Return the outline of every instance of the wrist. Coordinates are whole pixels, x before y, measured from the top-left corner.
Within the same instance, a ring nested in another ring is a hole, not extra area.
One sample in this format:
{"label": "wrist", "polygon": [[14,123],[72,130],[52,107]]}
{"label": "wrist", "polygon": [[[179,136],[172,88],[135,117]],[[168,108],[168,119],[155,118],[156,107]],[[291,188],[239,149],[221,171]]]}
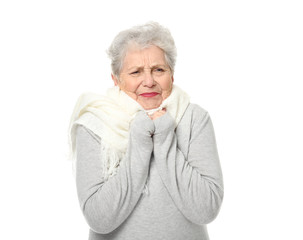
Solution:
{"label": "wrist", "polygon": [[155,126],[154,123],[148,116],[144,111],[139,111],[133,120],[131,124],[130,131],[135,133],[143,136],[150,137],[154,134],[155,130]]}
{"label": "wrist", "polygon": [[167,111],[164,115],[154,120],[153,120],[155,127],[154,138],[161,138],[161,136],[167,136],[170,132],[174,132],[174,131],[176,124],[174,120],[168,112]]}

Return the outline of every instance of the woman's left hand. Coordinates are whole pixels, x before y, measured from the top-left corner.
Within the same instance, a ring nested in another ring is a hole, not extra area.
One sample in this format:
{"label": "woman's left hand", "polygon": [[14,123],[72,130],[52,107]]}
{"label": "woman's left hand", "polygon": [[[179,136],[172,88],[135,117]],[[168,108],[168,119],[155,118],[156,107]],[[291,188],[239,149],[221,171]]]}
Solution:
{"label": "woman's left hand", "polygon": [[160,117],[166,113],[166,109],[164,107],[163,109],[156,112],[152,115],[148,116],[153,120],[154,120]]}

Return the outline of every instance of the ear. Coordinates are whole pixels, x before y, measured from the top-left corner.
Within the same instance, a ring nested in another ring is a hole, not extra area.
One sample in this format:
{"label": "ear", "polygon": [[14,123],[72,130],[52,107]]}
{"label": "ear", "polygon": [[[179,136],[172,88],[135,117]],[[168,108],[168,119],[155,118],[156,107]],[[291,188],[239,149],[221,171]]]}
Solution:
{"label": "ear", "polygon": [[111,73],[111,77],[113,81],[115,86],[119,85],[118,84],[118,80],[117,77],[112,74]]}
{"label": "ear", "polygon": [[170,77],[172,78],[172,84],[174,81],[174,76]]}

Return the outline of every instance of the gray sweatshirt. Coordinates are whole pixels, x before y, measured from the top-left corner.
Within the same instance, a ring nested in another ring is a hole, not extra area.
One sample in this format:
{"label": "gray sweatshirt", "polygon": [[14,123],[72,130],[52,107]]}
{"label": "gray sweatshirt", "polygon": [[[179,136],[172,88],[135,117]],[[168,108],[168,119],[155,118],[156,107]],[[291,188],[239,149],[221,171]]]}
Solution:
{"label": "gray sweatshirt", "polygon": [[[212,221],[218,214],[223,198],[223,181],[212,121],[207,111],[196,105],[190,103],[176,129],[174,119],[167,113],[153,121],[143,112],[139,112],[131,124],[128,146],[126,154],[118,169],[117,174],[104,182],[102,175],[102,156],[100,152],[102,145],[102,139],[83,126],[78,125],[76,135],[77,160],[76,169],[76,186],[81,209],[90,228],[89,233],[89,240],[113,239],[118,240],[155,240],[159,239],[168,240],[202,240],[209,239],[206,224]],[[148,194],[142,192],[147,180]]]}

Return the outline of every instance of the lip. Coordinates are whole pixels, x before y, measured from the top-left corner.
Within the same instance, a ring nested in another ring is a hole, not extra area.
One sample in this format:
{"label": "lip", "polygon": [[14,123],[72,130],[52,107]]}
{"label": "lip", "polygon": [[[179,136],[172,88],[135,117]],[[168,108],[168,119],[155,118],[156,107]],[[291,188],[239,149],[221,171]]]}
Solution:
{"label": "lip", "polygon": [[153,97],[159,95],[159,93],[155,92],[148,92],[140,94],[140,96],[145,97]]}

